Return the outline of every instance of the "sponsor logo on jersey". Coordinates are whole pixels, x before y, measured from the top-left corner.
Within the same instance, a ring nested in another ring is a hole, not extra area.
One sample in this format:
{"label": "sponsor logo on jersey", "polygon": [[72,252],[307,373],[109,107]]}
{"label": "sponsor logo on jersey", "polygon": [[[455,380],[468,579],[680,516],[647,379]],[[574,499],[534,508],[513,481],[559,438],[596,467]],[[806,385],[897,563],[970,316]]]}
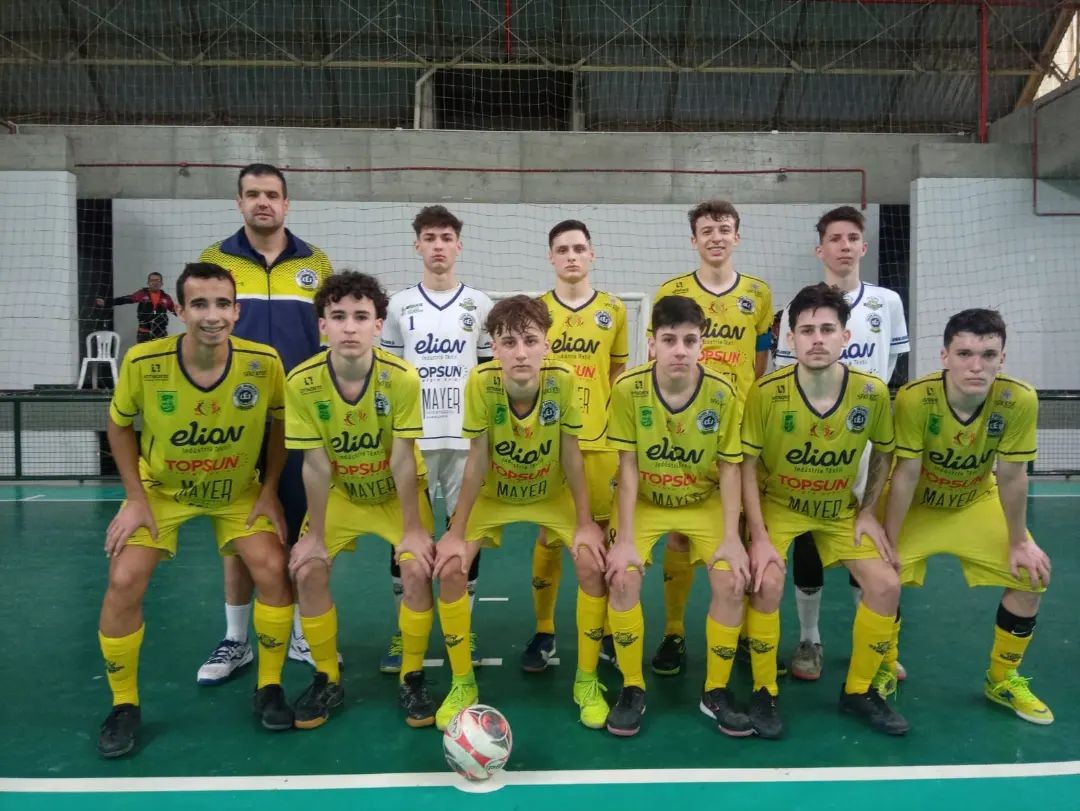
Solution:
{"label": "sponsor logo on jersey", "polygon": [[157,391],[157,401],[159,410],[164,414],[170,414],[174,413],[177,407],[177,396],[175,391]]}
{"label": "sponsor logo on jersey", "polygon": [[755,303],[752,298],[745,296],[740,296],[737,301],[737,305],[740,312],[747,315],[750,315],[754,313],[756,308]]}
{"label": "sponsor logo on jersey", "polygon": [[460,354],[465,350],[467,343],[465,339],[436,338],[430,331],[426,337],[420,339],[415,346],[415,352],[419,355],[451,354],[455,355]]}
{"label": "sponsor logo on jersey", "polygon": [[953,449],[949,448],[945,452],[931,451],[928,454],[930,461],[949,470],[977,470],[992,459],[997,452],[993,449],[988,449],[980,456],[973,454],[956,454]]}
{"label": "sponsor logo on jersey", "polygon": [[846,418],[845,424],[848,430],[854,433],[859,433],[865,430],[869,417],[869,410],[864,406],[860,405],[852,408],[849,412]]}
{"label": "sponsor logo on jersey", "polygon": [[250,360],[247,365],[247,372],[256,372],[260,371],[261,367],[260,361],[256,360]]}
{"label": "sponsor logo on jersey", "polygon": [[390,378],[390,372],[387,370],[381,370],[378,379],[380,383],[385,383],[389,382]]}
{"label": "sponsor logo on jersey", "polygon": [[871,332],[876,334],[881,332],[882,320],[881,316],[877,312],[872,312],[867,315],[867,323]]}
{"label": "sponsor logo on jersey", "polygon": [[306,290],[315,290],[318,286],[318,277],[314,270],[307,268],[302,268],[295,274],[295,281],[298,286]]}
{"label": "sponsor logo on jersey", "polygon": [[976,436],[974,432],[966,431],[959,431],[953,438],[954,444],[964,447],[968,447],[973,446],[976,440]]}
{"label": "sponsor logo on jersey", "polygon": [[565,332],[552,342],[551,347],[551,352],[555,354],[570,353],[588,354],[591,355],[596,353],[600,347],[600,342],[597,340],[588,340],[578,337],[572,337]]}
{"label": "sponsor logo on jersey", "polygon": [[712,339],[741,340],[745,333],[745,327],[726,324],[717,324],[707,317],[705,326],[702,332],[702,336],[703,340]]}
{"label": "sponsor logo on jersey", "polygon": [[653,408],[650,407],[643,406],[639,408],[639,420],[642,427],[647,428],[651,428],[653,424]]}
{"label": "sponsor logo on jersey", "polygon": [[595,313],[594,318],[596,325],[602,329],[606,330],[610,329],[613,323],[613,319],[610,313],[605,310],[600,310]]}
{"label": "sponsor logo on jersey", "polygon": [[170,437],[171,444],[177,447],[197,447],[209,445],[223,445],[240,441],[244,431],[244,426],[208,427],[202,426],[196,421],[192,419],[187,428],[176,430]]}
{"label": "sponsor logo on jersey", "polygon": [[790,464],[798,466],[821,467],[839,467],[849,465],[856,459],[859,449],[853,449],[835,450],[829,449],[821,450],[807,440],[801,448],[795,448],[785,453],[785,458]]}
{"label": "sponsor logo on jersey", "polygon": [[711,433],[715,433],[718,429],[719,417],[716,411],[712,409],[707,409],[698,413],[696,420],[696,424],[699,431],[706,434]]}
{"label": "sponsor logo on jersey", "polygon": [[245,410],[253,408],[257,403],[259,396],[258,388],[254,385],[249,383],[242,383],[237,386],[233,393],[232,398],[233,405],[239,409]]}
{"label": "sponsor logo on jersey", "polygon": [[220,407],[215,400],[209,399],[211,400],[202,400],[198,401],[194,409],[195,416],[211,416],[220,412]]}
{"label": "sponsor logo on jersey", "polygon": [[873,357],[876,344],[872,343],[850,343],[843,351],[840,358],[841,361],[848,360],[852,360]]}
{"label": "sponsor logo on jersey", "polygon": [[863,306],[873,311],[880,309],[883,305],[882,301],[875,296],[868,296],[862,302]]}
{"label": "sponsor logo on jersey", "polygon": [[467,312],[461,314],[459,321],[462,329],[466,332],[472,332],[475,326],[476,321],[474,317]]}
{"label": "sponsor logo on jersey", "polygon": [[928,433],[934,436],[940,435],[941,427],[941,416],[937,414],[932,414],[928,416],[927,427]]}
{"label": "sponsor logo on jersey", "polygon": [[467,311],[471,312],[477,309],[477,305],[471,297],[468,297],[463,299],[459,302],[459,306],[463,309]]}
{"label": "sponsor logo on jersey", "polygon": [[335,453],[344,454],[349,454],[364,450],[376,449],[380,447],[383,430],[379,429],[376,433],[364,432],[354,434],[344,430],[340,434],[330,438],[330,447]]}
{"label": "sponsor logo on jersey", "polygon": [[1003,433],[1005,425],[1005,421],[1003,416],[997,412],[993,412],[990,416],[987,422],[987,435],[990,437],[1000,437]]}
{"label": "sponsor logo on jersey", "polygon": [[544,387],[545,391],[550,392],[558,391],[558,385],[553,375],[545,377]]}
{"label": "sponsor logo on jersey", "polygon": [[551,425],[559,421],[560,411],[558,404],[552,400],[545,400],[541,405],[539,415],[539,420],[541,425]]}
{"label": "sponsor logo on jersey", "polygon": [[343,423],[349,426],[353,426],[367,421],[368,417],[367,413],[359,408],[355,410],[347,410],[343,417]]}
{"label": "sponsor logo on jersey", "polygon": [[374,397],[375,411],[378,416],[385,416],[390,414],[391,406],[390,402],[385,395],[380,392],[376,392]]}
{"label": "sponsor logo on jersey", "polygon": [[415,314],[423,311],[423,303],[414,303],[407,306],[403,308],[402,313],[404,315]]}
{"label": "sponsor logo on jersey", "polygon": [[820,423],[814,422],[811,426],[809,433],[811,437],[820,438],[831,439],[836,433],[828,423]]}
{"label": "sponsor logo on jersey", "polygon": [[[316,408],[316,414],[319,420],[326,422],[331,420],[331,402],[323,400],[325,401],[316,401],[314,404]],[[351,416],[351,412],[347,412],[346,419],[347,421]]]}
{"label": "sponsor logo on jersey", "polygon": [[504,440],[496,443],[494,449],[497,454],[519,465],[532,465],[550,454],[552,445],[552,439],[541,441],[536,449],[526,450],[520,449],[514,440]]}
{"label": "sponsor logo on jersey", "polygon": [[459,379],[463,377],[464,371],[460,365],[435,365],[433,366],[421,366],[417,369],[420,379]]}
{"label": "sponsor logo on jersey", "polygon": [[502,425],[506,423],[508,414],[507,406],[503,404],[496,404],[494,410],[493,421],[495,425]]}
{"label": "sponsor logo on jersey", "polygon": [[786,433],[793,433],[796,426],[796,412],[792,411],[786,411],[783,415],[782,423],[783,431]]}
{"label": "sponsor logo on jersey", "polygon": [[660,460],[679,463],[698,463],[703,459],[704,451],[699,449],[687,449],[670,442],[666,436],[660,442],[652,445],[646,451],[646,457],[651,460],[656,461]]}

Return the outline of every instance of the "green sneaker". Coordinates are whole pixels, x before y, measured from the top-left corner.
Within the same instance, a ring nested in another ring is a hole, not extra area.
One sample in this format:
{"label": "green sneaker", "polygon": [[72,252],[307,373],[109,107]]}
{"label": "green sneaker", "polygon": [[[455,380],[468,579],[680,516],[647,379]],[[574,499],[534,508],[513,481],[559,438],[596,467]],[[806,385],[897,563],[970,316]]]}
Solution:
{"label": "green sneaker", "polygon": [[984,691],[986,698],[993,702],[1011,709],[1022,719],[1036,724],[1045,725],[1053,723],[1054,717],[1049,708],[1031,692],[1028,686],[1030,679],[1019,675],[1016,670],[1010,670],[1004,680],[995,683],[990,681],[989,671],[987,673]]}
{"label": "green sneaker", "polygon": [[467,677],[453,677],[450,690],[436,713],[436,725],[439,730],[445,730],[452,719],[462,710],[478,703],[478,690],[474,675],[470,673]]}
{"label": "green sneaker", "polygon": [[605,727],[609,711],[609,706],[603,694],[605,688],[595,673],[591,674],[585,673],[578,669],[576,675],[573,690],[573,697],[576,704],[581,708],[579,719],[583,726],[592,729],[601,729]]}
{"label": "green sneaker", "polygon": [[386,651],[380,659],[379,669],[381,673],[395,674],[399,673],[401,669],[403,649],[402,635],[399,633],[393,635]]}

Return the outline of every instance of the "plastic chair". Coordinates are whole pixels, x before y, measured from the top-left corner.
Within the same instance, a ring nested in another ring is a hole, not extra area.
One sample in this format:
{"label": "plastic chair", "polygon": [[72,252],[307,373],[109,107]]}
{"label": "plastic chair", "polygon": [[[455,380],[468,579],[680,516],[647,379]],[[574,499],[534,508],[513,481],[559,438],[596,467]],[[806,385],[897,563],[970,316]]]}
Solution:
{"label": "plastic chair", "polygon": [[96,331],[87,335],[86,342],[86,356],[82,360],[79,380],[77,388],[81,390],[84,385],[88,369],[91,371],[91,389],[98,389],[98,373],[100,364],[108,364],[112,374],[112,380],[114,388],[118,381],[118,375],[117,362],[120,344],[120,336],[114,331]]}

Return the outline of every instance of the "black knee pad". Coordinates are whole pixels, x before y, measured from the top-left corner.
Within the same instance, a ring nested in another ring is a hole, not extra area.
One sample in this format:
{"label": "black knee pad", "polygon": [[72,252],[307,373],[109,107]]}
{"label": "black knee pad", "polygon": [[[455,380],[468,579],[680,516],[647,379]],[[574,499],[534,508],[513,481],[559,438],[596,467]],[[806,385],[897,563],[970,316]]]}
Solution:
{"label": "black knee pad", "polygon": [[824,581],[824,575],[822,563],[813,537],[809,532],[796,537],[792,545],[792,571],[794,584],[801,590],[808,592],[822,588]]}
{"label": "black knee pad", "polygon": [[479,568],[481,553],[479,549],[470,566],[467,579],[470,582],[475,581],[479,575]]}
{"label": "black knee pad", "polygon": [[999,604],[996,619],[997,626],[1014,636],[1021,638],[1031,636],[1036,626],[1036,616],[1028,617],[1020,617],[1010,612],[1003,604]]}

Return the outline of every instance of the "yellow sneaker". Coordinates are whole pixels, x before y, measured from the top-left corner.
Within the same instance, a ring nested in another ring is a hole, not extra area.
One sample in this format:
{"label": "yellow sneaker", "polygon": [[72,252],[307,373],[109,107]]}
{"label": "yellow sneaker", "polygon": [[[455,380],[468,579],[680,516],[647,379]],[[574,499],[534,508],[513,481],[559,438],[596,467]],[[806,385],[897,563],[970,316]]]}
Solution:
{"label": "yellow sneaker", "polygon": [[474,675],[462,677],[452,677],[451,689],[437,711],[435,718],[438,730],[445,730],[452,719],[462,710],[478,703],[478,690]]}
{"label": "yellow sneaker", "polygon": [[881,697],[886,699],[897,692],[898,684],[898,676],[883,662],[871,682],[871,687],[876,690]]}
{"label": "yellow sneaker", "polygon": [[573,691],[573,697],[575,702],[581,709],[579,717],[581,723],[586,727],[592,729],[601,729],[605,727],[609,711],[609,706],[603,695],[604,687],[600,682],[595,674],[588,674],[578,670],[576,676]]}
{"label": "yellow sneaker", "polygon": [[1028,686],[1030,679],[1019,675],[1016,670],[1010,670],[1004,680],[992,683],[988,671],[984,691],[985,696],[991,701],[1011,709],[1021,718],[1032,723],[1043,725],[1051,724],[1055,718],[1049,708],[1031,692]]}

